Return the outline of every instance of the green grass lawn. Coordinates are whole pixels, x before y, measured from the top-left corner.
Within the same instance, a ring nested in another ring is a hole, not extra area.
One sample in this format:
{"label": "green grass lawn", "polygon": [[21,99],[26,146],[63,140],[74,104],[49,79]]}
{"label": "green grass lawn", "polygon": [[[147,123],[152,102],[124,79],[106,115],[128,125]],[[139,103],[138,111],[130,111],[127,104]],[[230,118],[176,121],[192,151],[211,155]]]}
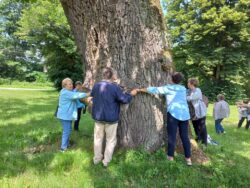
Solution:
{"label": "green grass lawn", "polygon": [[0,88],[24,88],[41,89],[56,89],[53,87],[53,83],[49,82],[42,83],[36,82],[23,82],[17,81],[13,81],[10,83],[6,82],[2,83],[0,81]]}
{"label": "green grass lawn", "polygon": [[227,133],[224,135],[216,135],[211,114],[212,105],[209,106],[208,121],[208,131],[212,138],[221,144],[218,146],[209,146],[203,150],[211,160],[205,164],[195,164],[191,167],[187,167],[184,162],[182,154],[177,154],[175,162],[167,162],[163,148],[153,154],[149,154],[143,150],[116,151],[112,162],[108,168],[104,169],[101,164],[96,166],[92,165],[93,149],[93,122],[89,115],[83,115],[80,127],[80,133],[73,132],[71,138],[75,144],[73,148],[65,153],[58,152],[61,136],[61,127],[59,122],[54,116],[55,107],[57,102],[58,93],[51,91],[10,91],[0,90],[0,187],[88,187],[176,187],[185,187],[210,188],[221,187],[246,188],[250,187],[250,132],[242,128],[238,130],[236,127],[238,116],[235,106],[231,106],[231,118],[224,120],[224,126]]}

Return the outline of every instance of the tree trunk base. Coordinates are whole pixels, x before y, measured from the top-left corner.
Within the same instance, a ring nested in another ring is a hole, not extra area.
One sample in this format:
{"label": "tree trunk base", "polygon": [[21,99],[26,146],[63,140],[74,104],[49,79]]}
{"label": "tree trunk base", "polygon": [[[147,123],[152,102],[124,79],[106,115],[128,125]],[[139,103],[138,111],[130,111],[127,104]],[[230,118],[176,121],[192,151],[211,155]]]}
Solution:
{"label": "tree trunk base", "polygon": [[[202,150],[194,139],[190,139],[191,147],[191,151],[192,155],[191,157],[193,162],[196,163],[200,164],[204,164],[210,161],[210,160],[206,155],[203,150]],[[176,152],[179,153],[184,153],[184,151],[181,143],[178,143],[176,148]]]}

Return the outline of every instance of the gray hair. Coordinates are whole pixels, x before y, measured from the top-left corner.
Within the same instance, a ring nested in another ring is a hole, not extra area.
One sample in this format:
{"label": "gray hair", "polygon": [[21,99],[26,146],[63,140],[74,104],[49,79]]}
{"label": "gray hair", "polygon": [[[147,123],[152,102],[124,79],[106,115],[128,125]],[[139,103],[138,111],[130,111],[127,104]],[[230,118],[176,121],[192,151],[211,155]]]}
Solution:
{"label": "gray hair", "polygon": [[65,87],[69,81],[70,82],[73,83],[73,82],[70,78],[66,78],[62,80],[62,88],[66,88]]}

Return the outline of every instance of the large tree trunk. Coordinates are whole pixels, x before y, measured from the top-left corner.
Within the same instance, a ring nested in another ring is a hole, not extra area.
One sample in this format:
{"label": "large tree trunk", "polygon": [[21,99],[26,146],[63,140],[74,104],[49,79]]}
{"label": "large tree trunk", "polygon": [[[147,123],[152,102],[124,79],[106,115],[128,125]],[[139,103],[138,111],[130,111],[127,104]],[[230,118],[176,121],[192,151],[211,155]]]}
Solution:
{"label": "large tree trunk", "polygon": [[[172,61],[168,51],[168,47],[165,37],[165,30],[163,22],[162,13],[159,0],[61,0],[63,7],[72,29],[86,70],[85,83],[92,87],[94,83],[101,80],[101,69],[109,65],[118,71],[118,75],[121,79],[121,84],[130,88],[136,87],[159,86],[167,83],[169,73],[171,70]],[[164,111],[164,102],[163,98],[142,94],[138,94],[129,105],[122,105],[121,116],[118,130],[119,146],[133,148],[140,146],[144,146],[147,150],[154,151],[162,145],[164,136],[163,131],[164,123],[163,119]]]}

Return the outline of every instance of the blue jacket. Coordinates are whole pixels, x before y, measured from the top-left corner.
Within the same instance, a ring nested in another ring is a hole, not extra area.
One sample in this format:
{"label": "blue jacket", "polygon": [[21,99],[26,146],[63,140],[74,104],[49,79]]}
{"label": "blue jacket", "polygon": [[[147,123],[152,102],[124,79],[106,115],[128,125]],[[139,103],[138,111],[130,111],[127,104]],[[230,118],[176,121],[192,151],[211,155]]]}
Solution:
{"label": "blue jacket", "polygon": [[132,99],[132,96],[129,94],[123,93],[122,89],[117,85],[117,84],[106,81],[102,81],[95,84],[92,90],[91,95],[93,98],[92,116],[94,120],[102,122],[110,123],[114,123],[118,122],[119,118],[120,108],[120,104],[125,104],[129,103]]}
{"label": "blue jacket", "polygon": [[74,92],[63,88],[60,92],[59,101],[59,105],[58,109],[57,116],[58,119],[67,120],[76,120],[77,118],[77,99],[84,98],[88,95],[85,93]]}
{"label": "blue jacket", "polygon": [[[82,102],[81,103],[79,99],[76,100],[77,106],[77,108],[84,108],[85,106]],[[73,89],[73,92],[78,92],[78,90],[77,89]]]}
{"label": "blue jacket", "polygon": [[189,110],[187,102],[186,89],[184,86],[176,84],[171,84],[160,87],[149,87],[147,88],[147,92],[153,94],[160,94],[165,95],[167,103],[167,112],[168,112],[175,118],[181,121],[185,121],[190,119],[190,117]]}

